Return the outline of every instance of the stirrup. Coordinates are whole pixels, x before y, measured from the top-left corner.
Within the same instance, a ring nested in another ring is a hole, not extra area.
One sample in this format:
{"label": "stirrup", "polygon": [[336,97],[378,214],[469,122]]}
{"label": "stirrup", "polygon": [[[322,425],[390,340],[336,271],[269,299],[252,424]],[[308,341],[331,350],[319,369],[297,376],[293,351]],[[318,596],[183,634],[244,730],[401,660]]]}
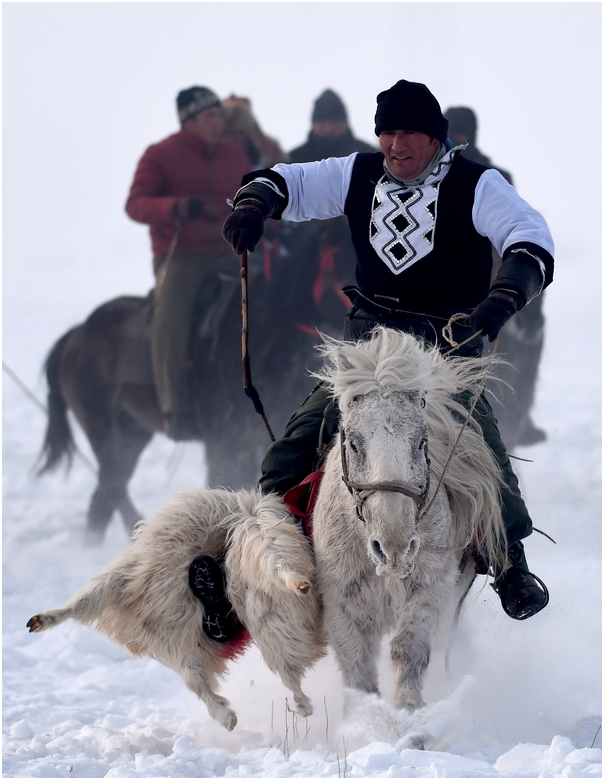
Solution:
{"label": "stirrup", "polygon": [[[521,569],[513,566],[506,571],[514,570],[522,575],[529,576],[535,581],[541,590],[543,599],[540,604],[536,604],[531,608],[519,614],[514,614],[513,610],[505,602],[505,595],[506,597],[505,586],[502,593],[501,584],[497,584],[497,580],[491,584],[491,585],[499,597],[503,608],[505,612],[510,618],[518,620],[524,620],[533,616],[544,609],[549,604],[549,591],[543,580],[527,569]],[[498,579],[500,583],[505,582],[505,576]]]}

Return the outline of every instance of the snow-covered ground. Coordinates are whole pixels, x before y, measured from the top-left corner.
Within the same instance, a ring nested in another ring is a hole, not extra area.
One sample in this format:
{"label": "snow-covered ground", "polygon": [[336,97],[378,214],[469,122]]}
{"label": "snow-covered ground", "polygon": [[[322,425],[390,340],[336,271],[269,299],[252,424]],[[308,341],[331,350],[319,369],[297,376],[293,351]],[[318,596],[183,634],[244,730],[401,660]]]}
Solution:
{"label": "snow-covered ground", "polygon": [[[24,626],[31,614],[60,605],[129,543],[116,519],[101,550],[83,547],[84,513],[95,479],[78,459],[68,479],[61,473],[38,480],[31,473],[44,431],[44,415],[5,372],[3,389],[3,641],[4,777],[601,777],[601,614],[600,289],[595,257],[587,253],[569,263],[570,250],[562,241],[556,282],[547,294],[547,342],[534,418],[550,434],[547,443],[517,453],[533,461],[516,466],[536,525],[556,539],[556,546],[537,533],[526,543],[530,565],[549,585],[552,601],[544,612],[523,623],[506,618],[491,588],[477,582],[466,602],[447,677],[441,654],[436,653],[427,682],[427,708],[413,715],[395,711],[388,703],[392,687],[386,651],[382,666],[384,700],[343,692],[334,660],[327,657],[309,675],[305,685],[315,704],[315,714],[306,720],[287,713],[287,693],[253,648],[233,667],[222,688],[239,715],[239,726],[230,734],[217,725],[175,674],[152,660],[138,660],[91,629],[70,622],[42,635],[30,635]],[[56,265],[51,288],[34,282],[46,273],[43,260],[4,266],[4,361],[44,401],[41,363],[51,343],[97,304],[119,292],[145,292],[136,268],[126,272],[119,259],[83,269],[75,260]],[[148,514],[181,488],[204,485],[203,449],[196,444],[176,445],[158,436],[144,455],[132,484],[134,500]],[[411,736],[418,731],[432,735],[425,750],[414,749]],[[80,448],[89,455],[85,440],[78,433]],[[595,284],[581,284],[589,273]]]}

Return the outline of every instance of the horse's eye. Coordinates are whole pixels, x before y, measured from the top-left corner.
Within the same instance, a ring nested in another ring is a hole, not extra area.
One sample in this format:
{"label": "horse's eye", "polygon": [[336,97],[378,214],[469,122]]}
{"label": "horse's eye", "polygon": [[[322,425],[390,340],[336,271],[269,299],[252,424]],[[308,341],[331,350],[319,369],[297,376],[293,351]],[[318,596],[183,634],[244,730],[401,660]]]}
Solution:
{"label": "horse's eye", "polygon": [[358,453],[359,449],[357,443],[353,440],[349,440],[349,445],[351,450],[356,454]]}

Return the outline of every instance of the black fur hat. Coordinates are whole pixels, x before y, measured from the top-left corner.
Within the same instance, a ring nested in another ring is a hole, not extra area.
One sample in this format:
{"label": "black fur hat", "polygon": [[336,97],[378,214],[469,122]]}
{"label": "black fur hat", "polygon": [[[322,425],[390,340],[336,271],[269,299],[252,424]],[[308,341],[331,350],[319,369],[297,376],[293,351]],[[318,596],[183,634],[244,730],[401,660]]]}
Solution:
{"label": "black fur hat", "polygon": [[375,116],[375,133],[379,136],[382,131],[403,130],[413,130],[424,133],[443,142],[447,140],[448,126],[448,121],[444,118],[439,103],[426,86],[420,83],[400,80],[388,90],[381,92],[377,97],[377,108]]}
{"label": "black fur hat", "polygon": [[178,116],[181,124],[193,117],[200,112],[212,107],[221,105],[220,99],[213,91],[205,87],[194,86],[179,92],[176,99]]}

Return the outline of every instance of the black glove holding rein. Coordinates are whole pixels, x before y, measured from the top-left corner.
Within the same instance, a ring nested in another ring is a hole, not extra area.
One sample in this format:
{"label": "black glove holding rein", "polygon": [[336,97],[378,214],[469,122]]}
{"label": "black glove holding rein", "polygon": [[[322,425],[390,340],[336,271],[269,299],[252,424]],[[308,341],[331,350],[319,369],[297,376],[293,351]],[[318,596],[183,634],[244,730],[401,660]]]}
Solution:
{"label": "black glove holding rein", "polygon": [[514,291],[505,291],[495,290],[470,313],[466,322],[475,332],[481,332],[492,342],[496,339],[502,327],[518,310],[521,306],[520,296]]}

